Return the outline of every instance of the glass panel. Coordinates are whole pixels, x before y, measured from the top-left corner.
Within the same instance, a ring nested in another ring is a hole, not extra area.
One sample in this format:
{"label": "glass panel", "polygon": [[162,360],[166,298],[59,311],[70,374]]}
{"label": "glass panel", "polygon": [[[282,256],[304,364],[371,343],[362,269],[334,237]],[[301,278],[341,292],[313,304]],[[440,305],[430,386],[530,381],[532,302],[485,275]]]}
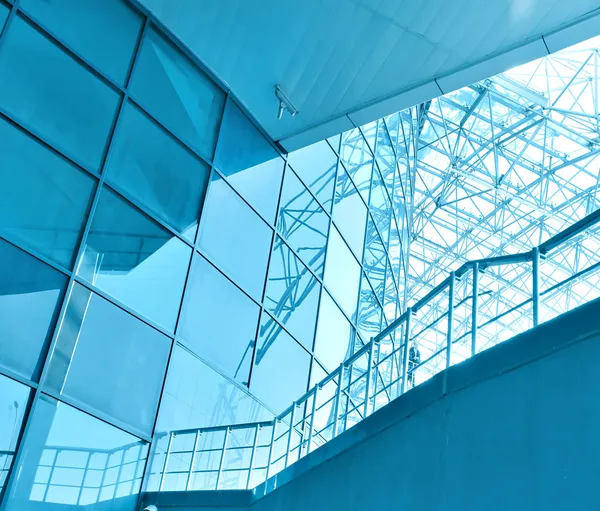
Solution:
{"label": "glass panel", "polygon": [[121,117],[116,140],[108,166],[108,180],[121,188],[167,223],[180,232],[193,243],[195,238],[199,214],[210,174],[210,167],[186,149],[135,106],[128,104]]}
{"label": "glass panel", "polygon": [[202,216],[199,235],[199,246],[203,252],[240,286],[257,300],[261,300],[263,291],[272,234],[271,230],[232,190],[221,178],[217,178],[210,185]]}
{"label": "glass panel", "polygon": [[385,278],[387,259],[383,243],[376,230],[374,222],[369,215],[367,229],[366,244],[364,254],[363,266],[377,297],[383,302],[385,286]]}
{"label": "glass panel", "polygon": [[373,156],[358,127],[353,130],[342,134],[342,140],[340,152],[340,156],[345,165],[357,188],[365,200],[368,201],[373,163]]}
{"label": "glass panel", "polygon": [[87,174],[78,170],[4,120],[0,120],[0,153],[2,157],[0,168],[0,231],[2,235],[24,246],[35,250],[68,268],[72,266],[74,254],[91,200],[96,180]]}
{"label": "glass panel", "polygon": [[183,343],[200,356],[214,363],[229,376],[247,385],[252,356],[260,308],[202,257],[198,256],[195,260],[193,269],[187,287],[178,333]]}
{"label": "glass panel", "polygon": [[52,398],[42,395],[33,412],[27,434],[22,447],[23,453],[15,480],[10,492],[5,497],[5,511],[31,511],[48,508],[53,509],[75,508],[96,511],[109,509],[113,511],[135,511],[148,449],[147,443]]}
{"label": "glass panel", "polygon": [[382,312],[381,305],[378,301],[364,273],[362,277],[360,296],[356,324],[359,333],[366,342],[379,333],[382,329],[381,322]]}
{"label": "glass panel", "polygon": [[357,262],[337,231],[336,229],[331,229],[328,244],[328,249],[324,282],[342,308],[351,319],[356,311],[356,307],[358,296],[360,276],[360,268]]}
{"label": "glass panel", "polygon": [[351,327],[349,322],[325,290],[322,294],[319,312],[319,317],[314,352],[319,361],[330,371],[335,370],[340,364],[343,361],[351,355],[353,351],[353,336],[351,336]]}
{"label": "glass panel", "polygon": [[377,170],[375,169],[374,174],[370,199],[370,207],[371,213],[376,223],[383,241],[387,245],[389,237],[390,222],[392,207],[391,202],[387,194],[382,180]]}
{"label": "glass panel", "polygon": [[1,3],[0,4],[0,32],[1,32],[8,17],[9,13],[9,8],[5,5]]}
{"label": "glass panel", "polygon": [[333,220],[359,260],[362,258],[367,214],[367,209],[356,188],[344,170],[342,166],[340,166],[336,188],[333,212]]}
{"label": "glass panel", "polygon": [[250,386],[250,390],[271,407],[278,413],[283,411],[306,392],[311,358],[309,354],[280,327],[273,320],[267,313],[262,316],[259,337]]}
{"label": "glass panel", "polygon": [[66,275],[61,274],[6,242],[0,241],[0,364],[28,379],[37,380],[45,357],[45,352],[51,338],[67,281]]}
{"label": "glass panel", "polygon": [[147,34],[137,57],[136,65],[130,85],[130,90],[137,100],[143,103],[149,111],[154,114],[180,137],[192,145],[205,156],[212,160],[217,139],[217,134],[225,100],[225,94],[198,68],[157,32],[151,29]]}
{"label": "glass panel", "polygon": [[106,0],[91,2],[76,0],[20,0],[20,6],[29,13],[46,28],[53,32],[58,38],[105,74],[122,85],[125,81],[142,23],[142,19],[127,3],[120,0]]}
{"label": "glass panel", "polygon": [[2,420],[0,420],[0,496],[7,480],[13,462],[16,449],[23,422],[24,415],[26,410],[30,392],[29,388],[11,379],[0,375],[0,410],[2,410]]}
{"label": "glass panel", "polygon": [[303,181],[311,190],[327,211],[331,211],[332,198],[337,168],[337,157],[327,142],[323,141],[291,153],[288,155],[288,161]]}
{"label": "glass panel", "polygon": [[152,430],[171,345],[170,339],[84,287],[76,283],[71,293],[65,314],[50,361],[49,370],[45,385],[56,393],[63,394],[149,434]]}
{"label": "glass panel", "polygon": [[219,138],[219,143],[215,163],[218,169],[227,177],[229,181],[257,210],[263,216],[270,222],[274,221],[280,189],[284,164],[283,160],[234,103],[230,99],[227,103]]}
{"label": "glass panel", "polygon": [[174,330],[191,253],[190,248],[109,190],[104,188],[101,193],[97,208],[77,271],[78,275],[170,331]]}
{"label": "glass panel", "polygon": [[269,271],[266,294],[264,305],[306,348],[312,349],[319,296],[320,284],[277,235],[274,245]]}
{"label": "glass panel", "polygon": [[119,95],[20,18],[15,18],[4,37],[0,61],[0,96],[4,108],[13,116],[34,129],[51,143],[91,168],[96,170],[100,168],[108,137],[115,118],[119,102]]}
{"label": "glass panel", "polygon": [[281,198],[277,229],[308,266],[313,269],[319,277],[322,277],[325,254],[325,248],[329,226],[329,218],[313,197],[307,190],[290,168],[286,172]]}

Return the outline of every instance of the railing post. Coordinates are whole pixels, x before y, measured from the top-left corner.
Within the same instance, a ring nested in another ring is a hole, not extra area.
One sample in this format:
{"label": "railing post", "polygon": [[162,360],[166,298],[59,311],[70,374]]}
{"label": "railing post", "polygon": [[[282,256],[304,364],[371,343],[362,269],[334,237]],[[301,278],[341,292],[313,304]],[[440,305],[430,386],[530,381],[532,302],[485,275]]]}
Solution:
{"label": "railing post", "polygon": [[[77,500],[77,504],[79,507],[80,503],[82,494],[85,484],[86,478],[88,472],[91,456],[91,452],[88,452],[82,480],[81,486],[79,489]],[[133,478],[135,479],[135,472]]]}
{"label": "railing post", "polygon": [[456,277],[454,271],[450,273],[449,281],[448,294],[449,292],[448,301],[448,321],[447,334],[446,365],[447,369],[451,364],[452,345],[453,333],[454,311],[454,301],[455,283]]}
{"label": "railing post", "polygon": [[344,377],[345,367],[344,363],[342,362],[339,367],[338,386],[334,406],[334,420],[332,434],[332,438],[337,437],[339,419],[340,403],[342,395],[342,389]]}
{"label": "railing post", "polygon": [[312,441],[315,422],[315,418],[317,398],[317,392],[320,386],[316,385],[314,389],[312,408],[310,426],[308,441],[307,454],[311,453],[311,447]]}
{"label": "railing post", "polygon": [[246,486],[246,489],[249,489],[249,484],[250,484],[254,461],[256,453],[259,433],[260,429],[261,429],[259,424],[255,425],[255,430],[251,455],[248,474]]}
{"label": "railing post", "polygon": [[276,433],[276,426],[278,422],[278,418],[274,418],[273,421],[271,438],[267,463],[266,478],[267,479],[269,478],[273,451]]}
{"label": "railing post", "polygon": [[532,276],[533,280],[532,285],[533,318],[533,327],[538,326],[539,322],[539,304],[540,306],[539,277],[540,253],[539,247],[535,247],[532,251]]}
{"label": "railing post", "polygon": [[222,472],[223,471],[224,461],[226,453],[229,434],[230,429],[228,426],[225,431],[223,446],[219,466],[217,477],[215,490],[218,490]]}
{"label": "railing post", "polygon": [[290,422],[290,426],[287,444],[286,451],[285,464],[285,468],[287,468],[289,464],[289,457],[291,446],[292,436],[294,429],[294,424],[297,405],[295,400],[292,405],[291,418]]}
{"label": "railing post", "polygon": [[363,415],[363,419],[367,417],[368,413],[369,405],[369,401],[371,398],[370,394],[370,390],[372,378],[372,369],[374,353],[374,348],[375,344],[374,340],[371,340],[370,343],[368,355],[368,363],[366,375],[365,394],[365,398]]}
{"label": "railing post", "polygon": [[192,475],[196,457],[200,436],[200,430],[198,430],[195,438],[192,455],[191,459],[190,466],[186,483],[186,491],[189,490],[191,483]]}
{"label": "railing post", "polygon": [[126,453],[124,449],[122,454],[121,461],[117,474],[117,478],[114,486],[113,495],[113,499],[116,498],[118,488],[120,480],[122,475],[123,467],[125,459],[125,455]]}
{"label": "railing post", "polygon": [[168,443],[167,450],[165,454],[165,462],[164,462],[159,484],[159,491],[163,491],[164,482],[166,474],[168,468],[168,464],[169,458],[171,451],[173,439],[173,432],[170,432],[169,437]]}
{"label": "railing post", "polygon": [[473,278],[472,299],[471,330],[471,355],[474,356],[477,352],[477,339],[478,305],[479,283],[479,263],[474,261],[473,266]]}
{"label": "railing post", "polygon": [[408,307],[406,311],[405,337],[404,344],[403,356],[402,365],[402,370],[401,395],[406,392],[406,383],[408,370],[409,354],[409,346],[411,331],[410,333],[411,327],[412,308]]}

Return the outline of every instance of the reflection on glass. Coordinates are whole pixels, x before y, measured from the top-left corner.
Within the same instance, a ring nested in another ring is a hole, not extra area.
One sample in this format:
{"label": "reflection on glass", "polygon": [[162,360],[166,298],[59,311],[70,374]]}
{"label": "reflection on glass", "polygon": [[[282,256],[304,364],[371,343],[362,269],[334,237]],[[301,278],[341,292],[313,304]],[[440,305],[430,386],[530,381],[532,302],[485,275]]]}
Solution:
{"label": "reflection on glass", "polygon": [[14,460],[15,451],[21,430],[30,392],[29,388],[11,379],[0,375],[0,408],[1,412],[0,429],[0,494],[1,496]]}
{"label": "reflection on glass", "polygon": [[71,292],[65,314],[50,361],[49,369],[45,385],[55,392],[72,398],[83,404],[130,425],[147,434],[151,434],[170,349],[171,341],[166,336],[77,283]]}
{"label": "reflection on glass", "polygon": [[271,230],[235,193],[221,178],[217,178],[210,185],[202,216],[199,234],[199,246],[203,252],[240,286],[257,300],[261,300],[263,291],[272,234]]}
{"label": "reflection on glass", "polygon": [[136,99],[177,135],[193,146],[206,157],[212,159],[217,138],[217,133],[226,95],[197,67],[174,46],[153,29],[147,32],[137,59],[130,85],[130,90]]}
{"label": "reflection on glass", "polygon": [[192,249],[176,238],[108,189],[103,189],[101,194],[82,256],[77,268],[78,275],[170,331],[174,330]]}
{"label": "reflection on glass", "polygon": [[280,239],[276,235],[272,253],[267,284],[265,306],[306,348],[312,349],[315,326],[316,312],[318,305],[320,285],[308,270]]}
{"label": "reflection on glass", "polygon": [[277,223],[277,229],[308,266],[312,268],[318,276],[322,277],[326,243],[329,224],[329,218],[313,197],[306,189],[290,168],[286,172],[280,203],[279,216]]}
{"label": "reflection on glass", "polygon": [[384,187],[383,182],[377,170],[374,171],[373,186],[370,197],[370,207],[371,213],[377,225],[380,234],[385,244],[387,244],[389,237],[390,219],[392,211],[392,205]]}
{"label": "reflection on glass", "polygon": [[381,306],[376,298],[368,281],[365,275],[363,274],[361,283],[361,287],[358,310],[356,324],[359,333],[364,341],[367,342],[381,331]]}
{"label": "reflection on glass", "polygon": [[124,190],[193,243],[197,229],[199,213],[210,175],[210,167],[190,152],[135,106],[128,102],[120,118],[118,131],[108,166],[108,180]]}
{"label": "reflection on glass", "polygon": [[266,312],[261,319],[260,331],[250,385],[250,390],[271,407],[277,413],[284,411],[295,400],[303,395],[307,389],[308,377],[311,358],[309,354],[272,319]]}
{"label": "reflection on glass", "polygon": [[178,333],[182,342],[194,352],[218,366],[228,376],[247,385],[258,321],[259,307],[202,257],[196,257],[186,292]]}
{"label": "reflection on glass", "polygon": [[119,101],[119,95],[79,64],[21,18],[17,16],[12,22],[7,33],[3,38],[2,50],[0,54],[0,95],[3,107],[12,115],[34,129],[50,142],[63,149],[87,166],[96,170],[100,168],[108,137],[115,118]]}
{"label": "reflection on glass", "polygon": [[318,360],[330,371],[335,370],[353,351],[353,336],[351,336],[352,329],[349,322],[334,302],[326,291],[323,291],[319,311],[319,316],[314,353]]}
{"label": "reflection on glass", "polygon": [[135,511],[148,448],[147,443],[52,398],[42,395],[30,419],[30,424],[22,445],[23,455],[18,466],[14,482],[5,498],[5,511],[32,511],[42,509],[69,509],[91,511],[109,510],[114,511]]}
{"label": "reflection on glass", "polygon": [[0,241],[0,364],[26,378],[36,380],[39,376],[48,344],[49,345],[67,281],[67,277],[4,241]]}
{"label": "reflection on glass", "polygon": [[337,231],[336,229],[331,229],[328,244],[324,282],[342,308],[351,319],[356,311],[356,307],[358,296],[360,276],[360,268],[357,262]]}
{"label": "reflection on glass", "polygon": [[383,243],[376,230],[375,225],[371,217],[368,218],[366,241],[364,254],[363,267],[376,294],[380,301],[384,301],[385,281],[385,276],[387,259]]}
{"label": "reflection on glass", "polygon": [[321,203],[327,211],[331,211],[332,198],[336,172],[337,172],[337,157],[327,142],[323,141],[307,147],[290,153],[288,157],[288,162]]}
{"label": "reflection on glass", "polygon": [[1,32],[8,17],[9,12],[9,8],[3,4],[0,3],[0,32]]}
{"label": "reflection on glass", "polygon": [[249,201],[266,220],[273,222],[275,216],[282,178],[284,161],[267,141],[233,102],[229,100],[226,106],[220,133],[215,165],[227,178],[236,190]]}
{"label": "reflection on glass", "polygon": [[388,191],[391,192],[394,182],[394,177],[396,173],[396,155],[394,150],[387,130],[383,120],[379,121],[376,155],[376,161]]}
{"label": "reflection on glass", "polygon": [[59,35],[60,39],[114,80],[123,86],[126,77],[143,19],[126,3],[121,0],[103,0],[99,2],[89,2],[77,0],[20,0],[20,6],[51,31]]}
{"label": "reflection on glass", "polygon": [[358,127],[352,130],[343,134],[341,143],[340,156],[360,193],[367,202],[371,183],[371,178],[373,163],[373,156],[369,147],[362,135]]}
{"label": "reflection on glass", "polygon": [[70,268],[91,200],[96,180],[84,172],[79,170],[4,120],[0,118],[0,152],[2,160],[0,167],[0,232],[7,238],[35,250],[66,267]]}
{"label": "reflection on glass", "polygon": [[340,231],[358,259],[362,259],[362,253],[364,242],[366,220],[367,218],[367,209],[356,188],[349,178],[342,166],[340,166],[334,199],[333,218],[336,225]]}

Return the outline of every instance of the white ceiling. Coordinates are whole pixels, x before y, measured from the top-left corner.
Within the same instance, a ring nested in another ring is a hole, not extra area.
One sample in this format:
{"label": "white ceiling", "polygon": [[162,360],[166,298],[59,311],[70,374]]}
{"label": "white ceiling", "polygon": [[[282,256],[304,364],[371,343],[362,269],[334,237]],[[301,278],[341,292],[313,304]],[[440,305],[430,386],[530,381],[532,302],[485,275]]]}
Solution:
{"label": "white ceiling", "polygon": [[[271,136],[289,151],[350,128],[353,122],[359,125],[477,81],[517,65],[558,50],[600,33],[600,0],[137,0],[151,11],[193,51],[236,96]],[[281,120],[277,120],[278,102],[274,93],[277,83],[300,112],[295,118],[285,114]]]}

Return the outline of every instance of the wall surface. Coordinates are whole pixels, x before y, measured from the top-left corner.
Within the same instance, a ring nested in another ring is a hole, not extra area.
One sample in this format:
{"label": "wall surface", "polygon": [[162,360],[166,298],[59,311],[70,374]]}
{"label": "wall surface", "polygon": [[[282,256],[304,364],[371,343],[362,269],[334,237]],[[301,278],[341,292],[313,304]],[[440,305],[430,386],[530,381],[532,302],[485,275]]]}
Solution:
{"label": "wall surface", "polygon": [[253,511],[340,510],[388,509],[419,510],[597,509],[600,493],[597,478],[600,468],[600,414],[598,369],[600,365],[600,302],[596,300],[452,368],[409,392],[253,492],[233,492],[145,495],[144,502],[158,504],[160,510],[173,508],[181,511],[249,508]]}

